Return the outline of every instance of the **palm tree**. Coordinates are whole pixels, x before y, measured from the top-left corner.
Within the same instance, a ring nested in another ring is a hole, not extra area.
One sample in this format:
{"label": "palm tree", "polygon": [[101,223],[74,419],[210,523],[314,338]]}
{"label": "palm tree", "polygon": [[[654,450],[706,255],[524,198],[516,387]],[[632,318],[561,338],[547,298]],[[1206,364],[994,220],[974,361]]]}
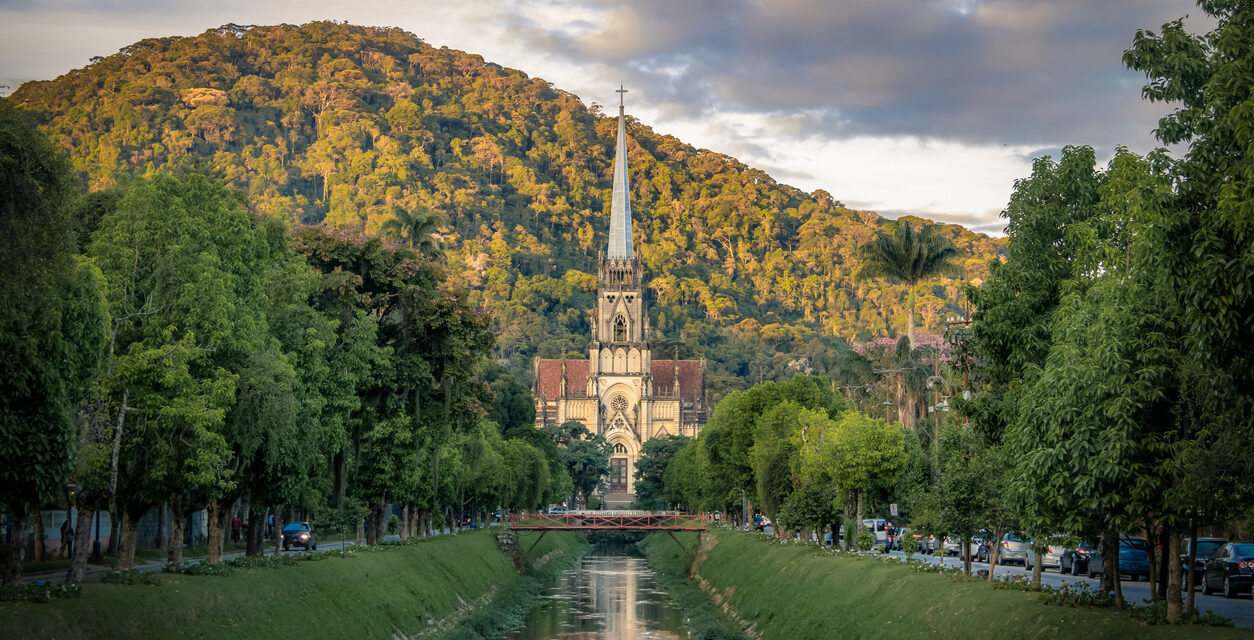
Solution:
{"label": "palm tree", "polygon": [[880,233],[872,240],[858,248],[863,263],[855,278],[860,280],[883,278],[907,284],[909,310],[908,337],[912,349],[914,345],[915,287],[920,281],[936,275],[958,276],[964,273],[961,266],[950,261],[960,254],[950,240],[936,234],[933,226],[922,225],[917,233],[909,222],[899,220],[894,226],[893,234]]}
{"label": "palm tree", "polygon": [[381,232],[385,235],[403,242],[427,257],[433,259],[439,256],[443,249],[443,241],[435,237],[439,227],[444,221],[438,213],[422,207],[409,211],[398,205],[393,207],[393,216],[382,224]]}

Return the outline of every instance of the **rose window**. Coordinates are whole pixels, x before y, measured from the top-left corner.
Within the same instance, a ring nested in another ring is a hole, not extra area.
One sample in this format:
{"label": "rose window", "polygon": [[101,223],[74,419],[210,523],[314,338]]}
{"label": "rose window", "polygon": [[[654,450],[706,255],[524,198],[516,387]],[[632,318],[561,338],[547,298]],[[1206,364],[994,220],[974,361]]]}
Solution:
{"label": "rose window", "polygon": [[625,411],[627,407],[627,401],[620,395],[616,395],[611,402],[611,409],[617,413],[621,413]]}

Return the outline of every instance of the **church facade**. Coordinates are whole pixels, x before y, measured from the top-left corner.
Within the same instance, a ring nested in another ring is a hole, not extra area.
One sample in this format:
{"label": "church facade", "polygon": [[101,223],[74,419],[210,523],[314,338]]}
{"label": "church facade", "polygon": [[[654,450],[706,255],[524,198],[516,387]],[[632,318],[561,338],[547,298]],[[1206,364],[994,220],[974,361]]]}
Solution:
{"label": "church facade", "polygon": [[703,366],[700,360],[654,359],[649,345],[650,329],[644,298],[644,280],[640,260],[632,249],[631,214],[623,105],[620,100],[608,244],[598,268],[597,308],[592,311],[589,359],[538,359],[535,365],[533,392],[536,399],[536,426],[576,420],[584,424],[591,432],[603,436],[611,448],[610,473],[602,498],[607,508],[624,508],[634,500],[634,470],[644,443],[653,438],[675,435],[696,436],[708,416]]}

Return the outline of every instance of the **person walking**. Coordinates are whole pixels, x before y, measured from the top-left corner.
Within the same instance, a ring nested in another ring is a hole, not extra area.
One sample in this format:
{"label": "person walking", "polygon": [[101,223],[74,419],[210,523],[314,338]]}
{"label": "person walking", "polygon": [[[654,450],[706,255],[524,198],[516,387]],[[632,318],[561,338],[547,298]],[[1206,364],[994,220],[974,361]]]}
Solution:
{"label": "person walking", "polygon": [[232,542],[240,542],[240,537],[242,525],[242,521],[238,513],[236,513],[233,518],[231,523],[232,533]]}

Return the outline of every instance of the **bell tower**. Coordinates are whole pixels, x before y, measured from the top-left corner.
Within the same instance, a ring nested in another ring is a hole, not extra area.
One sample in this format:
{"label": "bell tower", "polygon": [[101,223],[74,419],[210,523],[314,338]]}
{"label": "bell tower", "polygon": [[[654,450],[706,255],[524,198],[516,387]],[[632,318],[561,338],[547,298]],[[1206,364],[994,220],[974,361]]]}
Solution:
{"label": "bell tower", "polygon": [[650,393],[651,359],[648,345],[649,329],[644,300],[643,276],[640,258],[633,252],[629,172],[627,158],[624,107],[621,96],[627,91],[620,87],[620,106],[618,119],[608,242],[598,268],[597,306],[590,349],[589,395],[599,399],[597,431],[612,441],[617,437],[639,442],[647,430],[648,412],[642,410]]}

